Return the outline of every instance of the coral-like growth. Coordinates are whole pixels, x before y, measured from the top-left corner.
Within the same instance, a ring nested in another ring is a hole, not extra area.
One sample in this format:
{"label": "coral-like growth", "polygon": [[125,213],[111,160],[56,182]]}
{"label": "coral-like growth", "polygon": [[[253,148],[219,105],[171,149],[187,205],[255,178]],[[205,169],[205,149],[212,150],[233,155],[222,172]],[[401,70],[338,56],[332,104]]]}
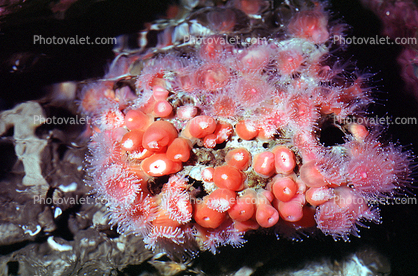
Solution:
{"label": "coral-like growth", "polygon": [[[108,200],[111,224],[117,224],[119,232],[141,234],[149,249],[165,252],[171,256],[194,256],[198,248],[216,253],[219,247],[227,244],[237,247],[243,245],[245,232],[261,228],[273,228],[279,236],[292,237],[292,232],[309,233],[316,228],[336,239],[348,240],[351,234],[358,236],[358,227],[362,221],[380,222],[378,208],[370,201],[383,196],[393,196],[396,190],[408,185],[412,154],[393,144],[379,141],[379,128],[352,121],[366,116],[366,107],[373,102],[366,82],[369,75],[349,71],[349,65],[327,64],[331,53],[330,34],[341,26],[328,22],[329,15],[321,4],[294,9],[292,17],[269,33],[278,34],[253,40],[243,38],[235,43],[228,41],[224,34],[237,30],[241,23],[262,24],[266,6],[264,1],[236,1],[225,6],[193,12],[182,21],[203,17],[209,27],[199,34],[202,43],[187,43],[181,39],[154,51],[127,54],[134,62],[141,61],[132,71],[118,72],[125,75],[122,81],[86,85],[81,96],[80,106],[84,113],[93,117],[89,162],[90,183],[99,196]],[[327,146],[320,143],[321,130],[328,125],[338,127],[345,136],[339,144]],[[222,15],[230,15],[230,18],[218,19]],[[133,87],[137,96],[132,97]]]}

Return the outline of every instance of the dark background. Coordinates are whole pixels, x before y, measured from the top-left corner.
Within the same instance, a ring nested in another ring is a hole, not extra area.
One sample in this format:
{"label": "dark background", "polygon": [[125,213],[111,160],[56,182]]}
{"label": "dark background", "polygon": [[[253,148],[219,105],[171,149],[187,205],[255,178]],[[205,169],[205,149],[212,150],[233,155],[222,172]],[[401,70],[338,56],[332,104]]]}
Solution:
{"label": "dark background", "polygon": [[[413,117],[418,118],[418,105],[417,101],[418,91],[415,91],[415,98],[411,91],[405,91],[403,81],[400,77],[400,68],[395,59],[402,49],[400,45],[352,45],[347,51],[347,55],[356,60],[359,68],[370,68],[370,72],[376,72],[375,81],[378,90],[384,93],[376,93],[379,104],[370,109],[379,116],[388,115],[392,117]],[[418,259],[418,239],[417,235],[418,223],[418,205],[394,205],[392,206],[381,206],[381,214],[384,222],[380,225],[372,226],[370,230],[362,230],[362,239],[353,241],[355,243],[369,243],[378,248],[383,253],[390,258],[392,269],[392,275],[416,275],[418,270],[418,263],[414,260]],[[332,4],[332,10],[336,10],[352,28],[350,33],[357,37],[373,37],[380,33],[381,23],[377,17],[370,11],[363,8],[358,1],[338,1],[334,0]],[[388,139],[399,141],[403,145],[412,145],[408,147],[418,153],[418,125],[391,125],[388,130]],[[412,189],[413,194],[416,194],[416,190]],[[415,177],[417,175],[415,166]]]}

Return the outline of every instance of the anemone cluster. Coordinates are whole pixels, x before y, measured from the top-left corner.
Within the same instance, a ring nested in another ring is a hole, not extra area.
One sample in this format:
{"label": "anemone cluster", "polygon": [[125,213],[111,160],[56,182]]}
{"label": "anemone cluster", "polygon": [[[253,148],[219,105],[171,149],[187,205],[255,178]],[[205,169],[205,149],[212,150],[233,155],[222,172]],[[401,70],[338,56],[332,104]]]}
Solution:
{"label": "anemone cluster", "polygon": [[[269,227],[279,236],[296,238],[298,233],[308,234],[317,229],[337,240],[348,240],[350,235],[358,236],[358,227],[365,221],[381,222],[375,199],[396,195],[408,184],[412,154],[393,143],[378,141],[382,127],[368,121],[366,109],[373,101],[367,81],[370,75],[349,69],[350,65],[332,62],[330,37],[343,34],[344,24],[329,22],[329,14],[320,3],[283,13],[279,34],[233,41],[229,35],[239,23],[238,18],[246,18],[250,27],[262,18],[263,1],[242,1],[227,6],[206,8],[204,12],[210,32],[194,37],[195,41],[177,46],[163,38],[156,52],[136,53],[117,58],[106,78],[86,85],[81,93],[80,108],[90,118],[92,134],[87,159],[89,176],[87,180],[98,197],[106,200],[111,222],[121,234],[131,233],[142,236],[148,248],[174,256],[185,253],[193,256],[200,250],[209,250],[215,254],[218,247],[225,245],[240,246],[245,242],[245,232]],[[341,136],[338,142],[327,145],[322,142],[323,130],[330,126],[338,129]]]}

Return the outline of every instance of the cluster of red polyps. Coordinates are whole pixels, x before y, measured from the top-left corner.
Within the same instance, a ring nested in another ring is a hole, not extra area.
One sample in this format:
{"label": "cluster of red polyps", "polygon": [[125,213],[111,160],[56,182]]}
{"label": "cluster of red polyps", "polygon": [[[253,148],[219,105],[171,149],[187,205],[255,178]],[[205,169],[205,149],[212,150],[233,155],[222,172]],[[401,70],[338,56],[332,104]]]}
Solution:
{"label": "cluster of red polyps", "polygon": [[[188,45],[144,59],[138,54],[132,57],[132,61],[142,60],[141,72],[130,79],[101,81],[84,86],[80,105],[84,112],[91,117],[92,133],[88,157],[90,181],[98,196],[107,200],[111,224],[117,224],[119,233],[131,233],[142,235],[148,248],[173,255],[186,253],[193,255],[200,250],[209,250],[215,254],[221,245],[241,246],[245,242],[244,233],[261,228],[271,228],[280,236],[292,237],[318,229],[336,239],[348,240],[350,234],[358,236],[358,227],[362,220],[380,222],[379,210],[370,201],[385,196],[394,196],[398,189],[408,184],[412,154],[391,143],[384,143],[378,140],[381,128],[367,119],[365,109],[372,101],[366,82],[371,75],[348,71],[349,65],[328,65],[331,29],[328,25],[328,15],[319,5],[312,10],[306,9],[295,13],[288,23],[285,38],[258,40],[245,46],[232,44],[221,34],[202,37],[200,45]],[[329,125],[341,131],[340,143],[325,145],[321,142],[322,130]]]}

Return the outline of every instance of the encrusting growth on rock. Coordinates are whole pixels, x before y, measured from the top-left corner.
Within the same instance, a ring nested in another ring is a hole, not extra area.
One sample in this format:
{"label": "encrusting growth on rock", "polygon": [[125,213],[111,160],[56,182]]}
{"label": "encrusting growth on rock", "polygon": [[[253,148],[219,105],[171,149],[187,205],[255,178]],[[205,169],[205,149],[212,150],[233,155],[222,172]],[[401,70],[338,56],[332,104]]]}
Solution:
{"label": "encrusting growth on rock", "polygon": [[[378,208],[369,203],[369,199],[393,195],[410,181],[412,153],[392,144],[379,141],[380,128],[351,122],[356,118],[364,118],[367,105],[373,101],[367,86],[367,76],[328,64],[331,46],[330,39],[336,30],[344,30],[344,24],[330,22],[330,15],[321,3],[299,8],[285,6],[292,15],[290,19],[282,18],[282,25],[269,37],[261,37],[251,43],[244,39],[241,44],[228,42],[227,34],[238,28],[239,21],[256,22],[266,8],[264,1],[236,1],[221,8],[209,8],[195,17],[207,16],[209,27],[206,34],[199,35],[201,43],[183,43],[177,41],[156,53],[135,53],[126,56],[142,63],[139,73],[131,76],[129,87],[136,93],[107,93],[125,83],[104,81],[86,85],[81,94],[81,108],[83,113],[94,118],[92,126],[95,131],[91,138],[88,161],[90,178],[87,182],[108,202],[111,222],[118,225],[119,232],[142,235],[148,248],[174,256],[195,255],[199,248],[216,253],[218,247],[229,244],[237,248],[243,244],[245,232],[261,228],[272,228],[280,236],[280,225],[286,224],[297,232],[308,232],[318,229],[336,239],[348,240],[350,235],[358,236],[358,226],[364,221],[381,222]],[[320,144],[321,129],[326,122],[344,131],[344,143],[328,146]],[[217,12],[232,15],[228,17],[216,17]]]}

